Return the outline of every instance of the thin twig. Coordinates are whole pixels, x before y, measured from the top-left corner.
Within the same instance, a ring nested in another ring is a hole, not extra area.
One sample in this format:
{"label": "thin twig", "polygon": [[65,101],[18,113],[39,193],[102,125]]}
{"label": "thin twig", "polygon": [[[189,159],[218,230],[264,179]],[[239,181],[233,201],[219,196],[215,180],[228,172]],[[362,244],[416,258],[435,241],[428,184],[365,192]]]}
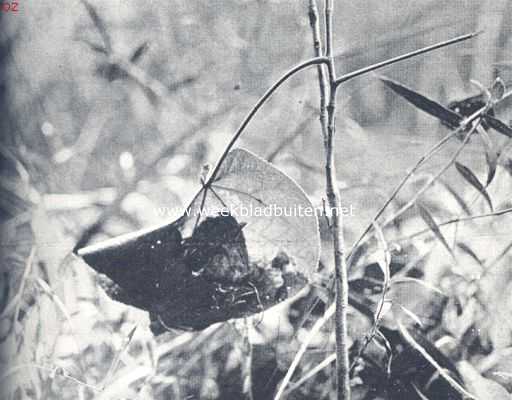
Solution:
{"label": "thin twig", "polygon": [[375,221],[374,224],[374,228],[376,233],[384,255],[383,265],[381,267],[384,276],[382,284],[382,294],[379,300],[376,311],[374,315],[372,326],[357,354],[357,355],[354,359],[350,368],[350,373],[353,372],[357,364],[369,345],[373,340],[377,334],[383,313],[386,297],[390,284],[390,271],[391,255],[388,244],[380,227]]}
{"label": "thin twig", "polygon": [[[317,70],[320,94],[320,120],[324,142],[327,138],[327,121],[326,100],[327,86],[328,84],[326,74],[323,65],[318,65]],[[310,25],[312,30],[313,38],[314,53],[317,58],[323,55],[318,10],[316,0],[310,0],[309,5],[309,17]]]}
{"label": "thin twig", "polygon": [[369,223],[363,232],[354,243],[348,254],[348,264],[351,265],[350,260],[355,249],[360,245],[362,241],[374,226],[373,223],[377,221],[391,203],[409,180],[423,164],[429,160],[433,156],[450,140],[459,132],[456,130],[447,135],[432,147],[427,153],[423,154],[413,167],[406,174],[395,188],[391,194],[374,216],[371,223]]}
{"label": "thin twig", "polygon": [[435,50],[473,38],[482,33],[480,31],[464,35],[445,41],[410,52],[384,61],[379,63],[374,64],[346,74],[340,77],[336,80],[335,85],[338,86],[344,82],[345,82],[356,77],[367,73],[404,60]]}
{"label": "thin twig", "polygon": [[465,147],[473,133],[475,132],[477,127],[481,120],[475,122],[473,126],[466,135],[460,146],[457,149],[450,159],[443,167],[440,171],[429,179],[421,189],[419,189],[411,199],[395,213],[386,219],[382,224],[383,228],[388,225],[395,220],[415,204],[419,197],[439,179],[452,165],[455,162],[459,155]]}
{"label": "thin twig", "polygon": [[[478,118],[480,118],[487,110],[487,105],[478,110],[462,122],[460,126],[442,139],[429,150],[426,154],[422,156],[414,166],[404,177],[401,181],[395,188],[392,193],[375,215],[372,220],[367,226],[363,232],[353,244],[348,254],[348,265],[351,266],[351,258],[355,251],[373,227],[373,223],[377,221],[408,181],[420,167],[441,149],[444,144],[464,130]],[[477,128],[478,124],[472,126],[472,130]]]}
{"label": "thin twig", "polygon": [[[512,213],[512,208],[505,208],[507,209],[500,210],[490,213],[480,214],[453,218],[436,224],[440,227],[462,222],[477,220],[478,219],[494,217]],[[423,230],[415,232],[409,235],[392,240],[395,242],[400,242],[413,239],[413,238],[432,232],[430,229],[423,229]]]}

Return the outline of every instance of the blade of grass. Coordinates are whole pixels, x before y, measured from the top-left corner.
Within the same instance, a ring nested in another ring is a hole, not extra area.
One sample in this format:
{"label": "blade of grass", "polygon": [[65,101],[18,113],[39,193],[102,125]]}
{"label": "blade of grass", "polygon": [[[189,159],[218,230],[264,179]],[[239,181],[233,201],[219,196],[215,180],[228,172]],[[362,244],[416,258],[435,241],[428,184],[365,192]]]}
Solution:
{"label": "blade of grass", "polygon": [[329,319],[333,316],[335,309],[335,305],[333,304],[328,308],[323,316],[317,320],[306,337],[300,348],[296,354],[285,376],[281,382],[281,384],[273,400],[280,400],[282,397],[287,386],[290,382],[293,375],[298,366],[300,361],[307,350],[309,344],[313,338],[317,335],[320,330]]}
{"label": "blade of grass", "polygon": [[422,355],[425,360],[429,362],[448,383],[456,390],[464,396],[471,399],[476,400],[480,400],[469,392],[459,384],[456,380],[452,378],[446,370],[440,366],[428,352],[419,344],[416,341],[407,330],[399,319],[397,323],[400,332],[405,340],[417,351]]}

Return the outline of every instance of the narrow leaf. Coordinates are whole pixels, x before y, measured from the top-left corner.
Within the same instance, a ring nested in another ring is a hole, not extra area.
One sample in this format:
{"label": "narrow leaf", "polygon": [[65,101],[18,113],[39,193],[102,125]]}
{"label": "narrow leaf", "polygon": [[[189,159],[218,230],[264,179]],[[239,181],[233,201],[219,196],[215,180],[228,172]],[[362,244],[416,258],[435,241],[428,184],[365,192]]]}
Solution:
{"label": "narrow leaf", "polygon": [[456,169],[464,178],[464,179],[483,195],[490,208],[493,212],[493,207],[491,199],[486,189],[485,188],[473,172],[469,168],[458,162],[455,162]]}
{"label": "narrow leaf", "polygon": [[468,255],[476,262],[481,266],[482,266],[482,262],[476,254],[469,246],[462,242],[459,242],[458,241],[457,246],[460,250]]}
{"label": "narrow leaf", "polygon": [[130,58],[130,62],[135,63],[146,53],[149,48],[149,44],[148,42],[144,42],[135,50]]}
{"label": "narrow leaf", "polygon": [[512,138],[512,128],[500,120],[491,116],[487,115],[485,115],[485,120],[493,129],[502,134],[510,138]]}
{"label": "narrow leaf", "polygon": [[95,52],[100,53],[106,55],[108,54],[107,51],[104,46],[90,41],[86,39],[82,39],[83,44],[84,43],[88,46]]}
{"label": "narrow leaf", "polygon": [[460,115],[454,112],[437,102],[428,98],[421,94],[397,82],[380,76],[382,82],[396,93],[404,98],[421,110],[439,119],[451,127],[456,128],[460,125],[462,118]]}
{"label": "narrow leaf", "polygon": [[103,20],[99,15],[94,7],[86,0],[81,0],[86,9],[89,15],[102,38],[107,52],[110,52],[112,48],[111,45],[111,41],[105,24]]}
{"label": "narrow leaf", "polygon": [[485,148],[485,155],[488,168],[486,183],[486,187],[488,187],[494,178],[497,169],[498,159],[500,154],[495,148],[486,130],[480,125],[477,128],[483,141]]}
{"label": "narrow leaf", "polygon": [[495,176],[497,168],[499,155],[497,152],[491,149],[488,149],[485,154],[488,169],[486,181],[486,187],[490,185],[492,182]]}
{"label": "narrow leaf", "polygon": [[373,222],[373,226],[376,232],[376,235],[379,242],[380,251],[382,252],[378,260],[378,264],[383,274],[384,279],[383,280],[383,286],[388,287],[391,274],[390,272],[391,256],[387,242],[380,226],[375,222]]}
{"label": "narrow leaf", "polygon": [[426,207],[419,203],[417,203],[416,206],[418,210],[421,217],[436,237],[447,250],[454,259],[455,257],[453,252],[447,241],[444,236],[440,230],[438,225]]}

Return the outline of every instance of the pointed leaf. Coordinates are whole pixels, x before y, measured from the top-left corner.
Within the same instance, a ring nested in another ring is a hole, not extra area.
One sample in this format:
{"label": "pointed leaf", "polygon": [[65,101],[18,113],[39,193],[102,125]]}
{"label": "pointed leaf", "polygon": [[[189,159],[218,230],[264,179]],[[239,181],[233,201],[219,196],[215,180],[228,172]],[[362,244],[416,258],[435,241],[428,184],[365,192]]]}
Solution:
{"label": "pointed leaf", "polygon": [[482,265],[482,262],[476,254],[469,246],[462,242],[457,242],[457,247],[462,251],[471,257],[477,264]]}
{"label": "pointed leaf", "polygon": [[404,98],[421,110],[439,119],[454,129],[458,127],[462,121],[462,117],[458,114],[437,102],[428,98],[421,94],[397,82],[380,76],[382,82],[396,93]]}
{"label": "pointed leaf", "polygon": [[488,168],[487,176],[486,181],[486,187],[488,187],[492,182],[496,174],[497,167],[498,163],[499,154],[495,151],[492,149],[490,149],[486,151],[485,155]]}
{"label": "pointed leaf", "polygon": [[92,5],[86,0],[81,0],[99,33],[101,36],[105,46],[105,49],[109,52],[112,50],[110,37],[106,26],[103,20],[99,15],[93,5]]}
{"label": "pointed leaf", "polygon": [[82,42],[89,46],[94,52],[100,53],[106,55],[108,54],[107,51],[104,46],[90,41],[86,39],[82,39]]}
{"label": "pointed leaf", "polygon": [[149,48],[149,44],[148,42],[144,42],[135,50],[130,58],[130,62],[135,63],[146,53]]}
{"label": "pointed leaf", "polygon": [[480,125],[477,129],[480,134],[485,146],[485,155],[488,168],[486,183],[487,188],[492,182],[496,173],[497,166],[499,157],[499,153],[495,148],[486,130]]}
{"label": "pointed leaf", "polygon": [[[376,232],[376,234],[379,244],[379,249],[382,254],[378,258],[377,262],[383,274],[383,287],[386,288],[388,287],[391,275],[390,269],[391,259],[391,255],[388,244],[386,240],[383,232],[380,226],[375,222],[373,222],[373,226]],[[383,293],[383,297],[386,291],[384,288]]]}
{"label": "pointed leaf", "polygon": [[437,224],[432,216],[426,207],[419,203],[417,203],[416,206],[418,210],[421,217],[436,237],[447,250],[455,260],[455,257],[452,250],[444,236],[439,228],[438,224]]}
{"label": "pointed leaf", "polygon": [[512,128],[500,120],[491,116],[487,115],[486,115],[484,119],[493,129],[502,134],[510,138],[512,138]]}
{"label": "pointed leaf", "polygon": [[469,168],[458,162],[455,162],[456,170],[462,175],[466,181],[470,184],[477,190],[480,192],[487,202],[492,212],[493,211],[493,207],[491,199],[486,189],[485,188],[475,175]]}

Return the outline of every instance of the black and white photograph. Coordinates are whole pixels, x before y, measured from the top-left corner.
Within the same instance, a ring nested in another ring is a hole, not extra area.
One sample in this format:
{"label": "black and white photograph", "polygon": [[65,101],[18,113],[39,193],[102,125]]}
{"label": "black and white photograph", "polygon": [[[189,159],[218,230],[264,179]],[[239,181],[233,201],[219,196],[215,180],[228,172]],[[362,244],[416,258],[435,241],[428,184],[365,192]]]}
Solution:
{"label": "black and white photograph", "polygon": [[512,400],[512,2],[507,0],[138,0],[0,0],[0,400]]}

